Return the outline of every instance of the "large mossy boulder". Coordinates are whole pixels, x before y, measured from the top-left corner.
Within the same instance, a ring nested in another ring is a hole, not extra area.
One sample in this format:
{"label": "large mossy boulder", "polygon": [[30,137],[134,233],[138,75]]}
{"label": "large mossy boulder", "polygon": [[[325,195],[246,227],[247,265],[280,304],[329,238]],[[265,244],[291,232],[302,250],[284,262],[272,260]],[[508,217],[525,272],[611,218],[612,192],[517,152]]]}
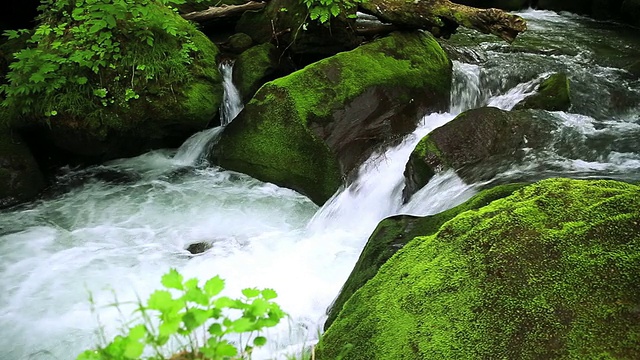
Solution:
{"label": "large mossy boulder", "polygon": [[322,337],[316,349],[316,360],[335,359],[347,344],[352,347],[345,357],[351,360],[400,359],[640,359],[640,232],[640,186],[614,181],[586,181],[563,179],[550,179],[528,186],[477,210],[465,211],[443,224],[435,234],[414,238],[382,266],[375,276],[348,300],[335,321]]}
{"label": "large mossy boulder", "polygon": [[[146,5],[136,5],[145,9],[147,16],[130,20],[128,15],[116,22],[113,28],[106,27],[90,36],[79,33],[91,19],[70,23],[57,23],[66,16],[50,10],[50,17],[44,17],[41,26],[69,28],[62,32],[52,32],[50,36],[24,50],[17,58],[21,59],[17,67],[8,74],[9,86],[7,96],[12,123],[24,133],[35,133],[47,143],[90,162],[135,155],[153,148],[176,146],[193,133],[203,129],[216,117],[223,93],[221,80],[216,61],[218,49],[206,36],[172,10],[153,1]],[[106,45],[100,38],[114,39]],[[105,60],[96,60],[101,50]],[[141,42],[141,36],[146,36],[147,41]],[[87,50],[81,46],[88,41]],[[26,94],[19,89],[28,88]],[[35,84],[46,84],[38,88]]]}
{"label": "large mossy boulder", "polygon": [[438,214],[430,216],[421,217],[406,215],[398,215],[387,218],[380,222],[368,240],[355,266],[341,290],[338,296],[329,309],[328,317],[324,325],[325,330],[329,328],[340,312],[343,306],[350,297],[369,280],[374,277],[382,265],[394,254],[415,237],[435,234],[443,224],[464,211],[477,209],[487,205],[493,201],[510,195],[516,190],[524,186],[523,184],[509,184],[495,187],[481,192],[463,204]]}
{"label": "large mossy boulder", "polygon": [[546,78],[539,86],[537,90],[533,95],[529,96],[515,106],[515,109],[539,109],[551,111],[568,111],[571,105],[570,96],[570,85],[566,74],[562,73],[555,73]]}
{"label": "large mossy boulder", "polygon": [[406,201],[437,173],[450,169],[455,170],[462,179],[469,183],[490,179],[507,167],[522,160],[529,149],[540,149],[552,142],[550,131],[555,128],[554,119],[546,112],[525,110],[515,111],[506,111],[491,107],[486,107],[466,111],[448,123],[427,135],[418,143],[410,156],[405,171],[405,188],[403,194]]}
{"label": "large mossy boulder", "polygon": [[212,155],[214,162],[226,168],[246,173],[259,179],[294,189],[308,196],[316,203],[322,204],[338,189],[343,179],[381,144],[396,140],[414,129],[418,121],[426,112],[447,109],[451,79],[451,63],[435,39],[425,32],[394,33],[394,34],[310,65],[301,70],[263,85],[241,113],[225,130]]}
{"label": "large mossy boulder", "polygon": [[0,208],[10,206],[15,204],[33,199],[44,187],[44,179],[34,158],[26,144],[18,134],[10,131],[0,120]]}

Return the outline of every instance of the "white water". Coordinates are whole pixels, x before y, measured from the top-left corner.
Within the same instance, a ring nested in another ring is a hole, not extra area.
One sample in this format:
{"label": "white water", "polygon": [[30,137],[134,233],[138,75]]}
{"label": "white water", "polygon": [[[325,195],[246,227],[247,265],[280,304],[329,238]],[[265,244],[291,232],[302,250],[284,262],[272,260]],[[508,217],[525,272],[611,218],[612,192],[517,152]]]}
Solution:
{"label": "white water", "polygon": [[[412,148],[423,135],[449,121],[460,111],[492,103],[506,109],[513,107],[534,84],[529,79],[509,87],[506,81],[492,87],[483,86],[483,66],[457,63],[451,113],[427,115],[417,130],[400,145],[373,156],[361,169],[357,180],[338,193],[321,209],[295,192],[217,168],[202,168],[201,156],[216,135],[213,130],[194,136],[177,151],[156,151],[134,158],[115,161],[102,168],[135,176],[130,184],[117,184],[91,180],[61,196],[0,213],[0,360],[44,359],[69,359],[97,343],[96,329],[101,325],[108,339],[114,336],[131,315],[127,302],[146,297],[159,286],[159,277],[171,267],[178,268],[185,276],[205,279],[218,274],[227,280],[227,293],[235,297],[243,287],[272,287],[279,293],[278,303],[290,314],[290,319],[268,333],[269,345],[256,354],[259,359],[274,358],[313,343],[324,320],[326,307],[332,302],[351,270],[372,230],[383,217],[398,213],[422,215],[436,213],[461,203],[475,193],[476,185],[465,184],[452,172],[439,173],[404,206],[401,200],[404,166]],[[611,119],[604,122],[576,114],[557,113],[558,122],[584,140],[594,136],[620,135],[635,131],[634,123],[628,119]],[[570,158],[558,155],[551,160],[588,168],[604,163],[609,171],[632,171],[640,160],[636,152],[627,152],[622,148],[596,159]],[[184,249],[195,242],[212,243],[212,249],[194,258]],[[514,173],[537,172],[536,166],[525,165],[513,168]],[[113,302],[114,294],[123,305],[122,313],[106,305]],[[96,304],[96,312],[92,312],[88,297],[90,291]],[[564,165],[558,165],[559,172],[568,171]]]}

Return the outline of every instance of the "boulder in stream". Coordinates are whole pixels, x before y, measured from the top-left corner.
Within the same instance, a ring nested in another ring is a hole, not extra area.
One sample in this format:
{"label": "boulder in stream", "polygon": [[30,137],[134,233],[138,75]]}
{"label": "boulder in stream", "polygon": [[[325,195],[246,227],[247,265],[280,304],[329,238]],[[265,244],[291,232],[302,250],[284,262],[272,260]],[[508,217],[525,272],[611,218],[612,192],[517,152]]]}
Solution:
{"label": "boulder in stream", "polygon": [[398,215],[387,218],[380,222],[369,238],[355,266],[341,290],[337,298],[331,306],[328,312],[328,317],[324,325],[325,330],[329,328],[348,299],[369,280],[374,277],[382,265],[394,254],[415,237],[431,235],[437,232],[443,224],[464,211],[477,209],[487,205],[493,201],[510,195],[516,190],[524,186],[523,184],[500,185],[483,191],[461,205],[435,215],[422,217],[405,215]]}
{"label": "boulder in stream", "polygon": [[324,203],[341,185],[343,179],[379,146],[397,140],[414,129],[419,119],[427,112],[447,109],[452,74],[451,63],[433,36],[422,32],[402,33],[398,32],[348,52],[344,52],[312,64],[299,71],[265,84],[260,89],[236,119],[226,128],[212,153],[212,160],[223,167],[242,172],[259,179],[299,191],[318,204]]}
{"label": "boulder in stream", "polygon": [[[108,35],[124,40],[112,46],[119,50],[105,53],[105,65],[94,64],[94,69],[84,65],[83,53],[76,49],[55,50],[54,46],[64,46],[81,40],[64,38],[78,32],[66,30],[60,35],[51,34],[51,39],[40,42],[30,49],[34,54],[45,54],[33,61],[42,61],[43,56],[61,57],[60,64],[48,66],[57,70],[48,72],[42,83],[55,85],[55,90],[29,90],[28,95],[21,95],[20,87],[29,86],[30,65],[20,72],[16,68],[8,74],[9,86],[7,95],[11,117],[22,132],[42,140],[39,144],[50,144],[88,162],[97,162],[120,157],[133,156],[153,148],[176,147],[193,133],[203,129],[216,117],[223,93],[221,78],[216,61],[218,49],[206,36],[168,7],[152,2],[145,6],[150,18],[163,19],[162,23],[122,20],[110,32],[96,33],[95,37]],[[67,15],[52,13],[40,18],[49,26],[79,26],[83,22],[57,24]],[[142,42],[137,36],[145,31],[150,34],[147,42]],[[21,54],[22,59],[31,59],[25,54]],[[54,152],[48,148],[42,152]]]}
{"label": "boulder in stream", "polygon": [[9,130],[5,125],[0,124],[0,208],[10,206],[22,202],[32,200],[44,188],[45,182],[37,164],[34,158],[26,144],[18,134]]}
{"label": "boulder in stream", "polygon": [[336,319],[319,340],[315,355],[318,360],[336,359],[347,343],[353,347],[344,355],[350,360],[403,359],[512,359],[603,358],[634,359],[640,357],[640,297],[640,186],[615,181],[593,180],[548,179],[517,190],[512,194],[478,209],[461,212],[439,227],[438,231],[413,238],[384,264],[371,279],[348,299]]}
{"label": "boulder in stream", "polygon": [[447,124],[434,130],[420,141],[411,154],[405,170],[405,188],[403,194],[406,201],[437,173],[449,169],[454,169],[461,178],[469,183],[491,179],[505,167],[522,160],[530,149],[540,149],[552,142],[552,138],[549,132],[555,127],[553,118],[545,112],[525,110],[515,111],[506,111],[491,107],[484,107],[464,112]]}
{"label": "boulder in stream", "polygon": [[539,86],[536,93],[526,98],[516,105],[514,109],[539,109],[551,111],[568,111],[571,105],[570,94],[570,85],[566,74],[562,73],[555,73],[546,78]]}

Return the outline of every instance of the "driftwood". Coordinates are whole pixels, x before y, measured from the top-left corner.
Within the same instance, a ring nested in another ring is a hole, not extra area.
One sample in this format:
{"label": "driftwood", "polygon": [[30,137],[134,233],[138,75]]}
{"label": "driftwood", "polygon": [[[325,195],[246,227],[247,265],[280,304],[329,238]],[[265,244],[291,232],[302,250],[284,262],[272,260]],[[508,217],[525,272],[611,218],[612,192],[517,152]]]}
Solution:
{"label": "driftwood", "polygon": [[210,7],[206,10],[187,13],[180,15],[185,19],[200,22],[216,18],[240,15],[245,11],[250,10],[259,10],[265,7],[266,3],[264,2],[249,1],[239,5],[223,5],[215,7]]}
{"label": "driftwood", "polygon": [[526,21],[518,16],[510,14],[498,9],[481,9],[453,3],[447,0],[417,0],[413,1],[399,0],[368,0],[358,6],[364,11],[376,16],[381,20],[401,27],[418,28],[427,30],[438,36],[447,36],[454,32],[458,25],[483,32],[493,34],[509,42],[513,41],[518,34],[526,30]]}

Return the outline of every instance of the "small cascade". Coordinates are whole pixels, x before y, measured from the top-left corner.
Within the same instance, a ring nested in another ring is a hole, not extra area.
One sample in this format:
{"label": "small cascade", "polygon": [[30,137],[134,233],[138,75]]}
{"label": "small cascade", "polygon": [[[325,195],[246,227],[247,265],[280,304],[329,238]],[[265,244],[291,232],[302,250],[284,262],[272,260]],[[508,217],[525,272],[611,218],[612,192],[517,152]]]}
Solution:
{"label": "small cascade", "polygon": [[220,120],[221,126],[201,131],[193,135],[183,143],[177,151],[173,159],[175,163],[180,165],[193,166],[201,165],[205,160],[206,154],[208,154],[211,147],[216,143],[224,128],[227,125],[238,115],[243,108],[242,101],[237,88],[233,83],[232,79],[233,61],[225,61],[220,64],[219,69],[223,77],[223,101],[220,110]]}
{"label": "small cascade", "polygon": [[199,165],[204,159],[210,148],[218,139],[224,128],[221,126],[201,131],[193,135],[182,144],[175,154],[173,159],[175,163],[187,166],[194,166]]}
{"label": "small cascade", "polygon": [[453,114],[458,114],[464,111],[478,107],[482,105],[484,95],[481,86],[481,68],[479,65],[463,63],[458,61],[453,61],[453,80],[450,98],[450,112]]}
{"label": "small cascade", "polygon": [[232,81],[233,69],[233,61],[224,61],[220,63],[219,69],[223,77],[224,96],[222,105],[220,109],[220,121],[222,126],[229,124],[240,112],[243,108],[242,100],[238,90]]}
{"label": "small cascade", "polygon": [[544,73],[532,80],[527,82],[521,83],[510,89],[506,93],[492,97],[488,102],[487,106],[496,107],[505,110],[511,110],[520,102],[530,95],[534,94],[539,84],[552,73]]}

